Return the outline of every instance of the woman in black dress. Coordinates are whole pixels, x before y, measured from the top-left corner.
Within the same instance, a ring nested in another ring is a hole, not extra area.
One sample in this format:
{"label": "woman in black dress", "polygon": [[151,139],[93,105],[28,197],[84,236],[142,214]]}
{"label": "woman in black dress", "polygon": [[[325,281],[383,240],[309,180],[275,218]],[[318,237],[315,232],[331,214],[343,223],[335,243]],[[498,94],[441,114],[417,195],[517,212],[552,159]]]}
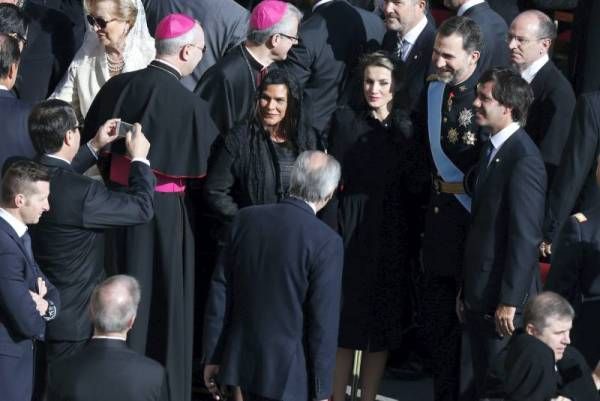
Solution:
{"label": "woman in black dress", "polygon": [[411,254],[417,248],[413,238],[413,218],[417,213],[417,196],[426,181],[423,165],[425,158],[419,153],[408,114],[394,95],[401,83],[401,72],[384,53],[378,52],[363,57],[361,68],[363,74],[362,83],[361,106],[353,108],[345,107],[338,109],[334,115],[330,132],[328,150],[342,165],[342,184],[338,196],[338,227],[345,244],[345,257],[342,305],[334,390],[334,401],[343,401],[355,349],[363,350],[361,377],[361,401],[374,401],[389,351],[398,346],[403,334],[412,324],[412,312],[409,287],[409,278]]}
{"label": "woman in black dress", "polygon": [[245,206],[278,202],[286,195],[292,166],[296,158],[302,151],[316,149],[317,139],[302,111],[301,89],[293,77],[284,70],[273,70],[264,77],[257,92],[258,96],[255,109],[248,120],[236,126],[226,135],[217,139],[210,159],[208,172],[204,189],[205,199],[209,207],[224,225],[231,221],[239,209]]}

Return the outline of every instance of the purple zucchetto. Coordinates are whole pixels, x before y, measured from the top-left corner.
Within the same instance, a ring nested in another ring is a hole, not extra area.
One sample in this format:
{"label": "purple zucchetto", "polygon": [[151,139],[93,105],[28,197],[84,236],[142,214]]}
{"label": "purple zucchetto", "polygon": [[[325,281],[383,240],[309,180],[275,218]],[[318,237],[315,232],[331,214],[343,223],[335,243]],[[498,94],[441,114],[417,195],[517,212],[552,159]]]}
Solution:
{"label": "purple zucchetto", "polygon": [[264,30],[269,28],[281,21],[287,9],[287,3],[280,0],[264,0],[253,8],[250,18],[250,28],[254,30]]}
{"label": "purple zucchetto", "polygon": [[155,35],[156,40],[170,39],[178,37],[188,32],[194,28],[196,21],[192,18],[183,14],[174,13],[166,16],[160,21],[156,28]]}

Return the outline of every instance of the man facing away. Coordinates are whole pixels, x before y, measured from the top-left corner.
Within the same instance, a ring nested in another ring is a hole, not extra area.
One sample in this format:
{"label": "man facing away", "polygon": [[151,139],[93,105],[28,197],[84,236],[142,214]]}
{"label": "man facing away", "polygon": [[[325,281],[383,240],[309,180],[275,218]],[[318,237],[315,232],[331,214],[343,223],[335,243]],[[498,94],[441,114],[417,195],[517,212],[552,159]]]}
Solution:
{"label": "man facing away", "polygon": [[0,203],[0,385],[2,401],[22,401],[31,399],[33,387],[35,342],[45,340],[46,323],[55,318],[59,309],[59,295],[57,290],[40,270],[34,259],[27,225],[37,224],[41,215],[49,209],[48,199],[50,187],[48,174],[45,169],[36,163],[22,160],[12,163],[3,176]]}
{"label": "man facing away", "polygon": [[206,312],[203,341],[204,379],[208,388],[217,400],[226,385],[240,387],[246,401],[267,399],[298,401],[327,399],[331,394],[337,342],[343,256],[342,238],[314,215],[331,199],[340,177],[340,165],[334,158],[318,151],[307,151],[298,156],[291,174],[290,197],[277,204],[248,207],[240,211],[233,222],[227,244],[213,276]]}
{"label": "man facing away", "polygon": [[162,366],[156,362],[129,349],[126,343],[127,335],[134,323],[141,295],[139,283],[132,276],[116,275],[105,280],[96,287],[91,296],[89,312],[94,326],[94,335],[82,350],[75,355],[57,362],[49,377],[48,401],[100,401],[104,400],[119,401],[168,401],[166,374]]}
{"label": "man facing away", "polygon": [[533,97],[528,83],[510,69],[494,68],[484,73],[479,82],[477,98],[474,102],[476,120],[480,125],[489,128],[491,135],[482,152],[475,174],[470,226],[465,247],[465,265],[463,290],[465,314],[460,313],[462,306],[459,299],[458,311],[465,322],[466,332],[471,349],[476,390],[482,398],[488,388],[492,388],[495,372],[488,373],[489,367],[521,321],[521,313],[528,299],[536,295],[540,284],[538,268],[538,247],[542,239],[541,229],[543,217],[546,185],[546,173],[540,153],[532,140],[521,126],[526,121],[528,108]]}

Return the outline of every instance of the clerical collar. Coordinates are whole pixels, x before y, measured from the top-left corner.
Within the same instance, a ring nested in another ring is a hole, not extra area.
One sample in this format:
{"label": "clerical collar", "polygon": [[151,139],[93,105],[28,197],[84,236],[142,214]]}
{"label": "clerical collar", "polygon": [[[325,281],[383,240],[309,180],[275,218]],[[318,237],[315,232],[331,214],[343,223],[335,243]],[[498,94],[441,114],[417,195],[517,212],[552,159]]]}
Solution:
{"label": "clerical collar", "polygon": [[127,339],[120,336],[112,336],[102,335],[104,336],[98,335],[94,335],[93,337],[92,335],[92,339],[104,339],[119,340],[125,342],[126,340]]}
{"label": "clerical collar", "polygon": [[334,1],[332,0],[322,0],[318,1],[313,5],[312,9],[313,13],[316,9],[317,8],[322,5]]}
{"label": "clerical collar", "polygon": [[178,80],[182,79],[182,75],[178,68],[173,65],[170,63],[162,59],[154,59],[149,65],[149,67],[151,67],[162,70],[172,75]]}
{"label": "clerical collar", "polygon": [[531,83],[539,71],[549,60],[548,54],[544,54],[543,56],[534,61],[534,62],[521,72],[521,77],[529,83]]}
{"label": "clerical collar", "polygon": [[457,16],[461,16],[469,9],[477,5],[486,2],[483,0],[468,0],[462,5],[460,7],[457,12]]}
{"label": "clerical collar", "polygon": [[249,48],[244,45],[246,44],[242,44],[242,49],[246,52],[249,57],[248,61],[249,61],[252,67],[258,71],[260,71],[265,68],[268,68],[268,65],[266,65],[262,64]]}
{"label": "clerical collar", "polygon": [[55,159],[63,161],[70,165],[71,163],[71,162],[61,157],[55,155],[49,154],[44,155],[46,156]]}
{"label": "clerical collar", "polygon": [[13,229],[19,237],[22,237],[26,232],[28,228],[25,224],[3,208],[0,208],[0,218],[3,218]]}

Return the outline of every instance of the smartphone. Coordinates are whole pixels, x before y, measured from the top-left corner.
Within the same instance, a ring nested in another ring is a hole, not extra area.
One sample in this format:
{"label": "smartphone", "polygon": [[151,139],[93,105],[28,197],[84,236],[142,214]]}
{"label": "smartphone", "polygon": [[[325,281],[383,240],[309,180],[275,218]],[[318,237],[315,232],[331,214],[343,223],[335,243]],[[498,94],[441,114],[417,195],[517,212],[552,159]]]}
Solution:
{"label": "smartphone", "polygon": [[129,132],[134,133],[134,125],[123,121],[119,121],[117,125],[117,136],[120,137],[125,137],[128,131]]}

